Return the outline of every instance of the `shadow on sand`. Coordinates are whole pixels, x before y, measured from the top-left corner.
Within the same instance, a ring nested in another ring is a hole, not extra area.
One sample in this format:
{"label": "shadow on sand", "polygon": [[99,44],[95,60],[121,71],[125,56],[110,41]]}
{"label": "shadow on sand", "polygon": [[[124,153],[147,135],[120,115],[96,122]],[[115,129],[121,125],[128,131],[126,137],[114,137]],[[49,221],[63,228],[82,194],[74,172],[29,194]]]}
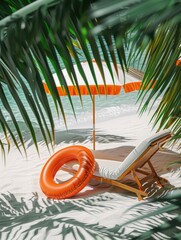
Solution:
{"label": "shadow on sand", "polygon": [[[129,205],[132,199],[136,199],[136,197],[126,191],[114,187],[109,193],[103,193],[92,196],[87,195],[87,198],[81,198],[80,194],[78,199],[57,200],[53,200],[45,198],[39,198],[38,193],[33,192],[29,199],[9,192],[1,193],[0,196],[0,239],[6,240],[33,239],[47,239],[49,240],[57,238],[64,239],[76,239],[87,240],[98,239],[102,240],[106,239],[110,240],[119,239],[132,239],[136,237],[141,240],[140,236],[149,231],[156,235],[161,233],[162,239],[171,239],[174,235],[180,232],[179,223],[179,215],[181,215],[181,206],[180,199],[176,198],[160,202],[157,198],[155,202],[150,199],[134,207],[131,207],[134,201]],[[171,151],[165,151],[156,153],[152,160],[154,166],[160,175],[166,174],[170,172],[177,175],[177,167],[169,165],[172,162],[176,162],[180,157]],[[114,149],[94,151],[95,158],[100,156],[117,160],[126,156],[133,149],[133,145]],[[169,193],[173,194],[175,189],[181,191],[181,187],[173,189],[170,184],[165,188],[156,190],[153,185],[152,192],[152,196],[156,197],[165,196]],[[158,210],[154,217],[149,216],[143,223],[142,219],[124,224],[130,220],[137,217],[141,219],[143,215],[151,213]],[[123,209],[122,204],[127,205],[127,210]],[[161,212],[160,209],[165,207],[165,212]],[[160,227],[164,222],[167,227]],[[167,231],[169,225],[171,231]],[[115,222],[113,227],[111,221]],[[108,226],[103,224],[108,222]],[[167,206],[169,210],[169,213],[166,209]]]}
{"label": "shadow on sand", "polygon": [[[82,143],[88,141],[92,141],[92,128],[83,128],[81,129],[77,129],[59,130],[55,131],[55,143],[58,144],[62,142],[66,143],[70,143],[72,142],[81,144]],[[96,132],[96,142],[101,143],[110,143],[108,142],[115,143],[122,143],[132,139],[129,138],[125,136],[121,136],[117,135],[107,134],[97,129]],[[29,147],[33,144],[32,137],[29,130],[28,130],[26,126],[23,122],[19,121],[18,123],[22,130],[23,137],[25,142],[29,142],[28,143],[27,147]],[[43,141],[43,137],[41,131],[35,124],[34,129],[36,133],[37,142],[41,142]],[[15,135],[16,137],[16,132],[13,123],[9,123],[11,127],[12,131]],[[48,138],[47,136],[47,142],[49,142]]]}
{"label": "shadow on sand", "polygon": [[[86,141],[86,140],[91,141],[92,141],[92,130],[91,128],[87,128],[85,129],[71,129],[67,131],[59,131],[55,133],[55,137],[56,141],[57,144],[61,142],[70,143],[71,141],[76,142],[82,143]],[[102,131],[97,130],[96,133],[96,141],[99,143],[119,142],[120,143],[130,140],[130,138],[125,137],[117,135],[113,135],[100,132]]]}
{"label": "shadow on sand", "polygon": [[[108,239],[112,240],[117,239],[133,239],[133,237],[138,236],[138,240],[140,235],[148,231],[152,231],[152,233],[162,232],[162,236],[167,236],[171,237],[175,234],[179,233],[179,222],[176,223],[175,218],[181,214],[181,209],[172,206],[180,206],[180,199],[173,199],[173,201],[156,202],[148,201],[144,202],[132,208],[128,207],[127,211],[121,213],[121,207],[118,207],[119,203],[112,204],[113,197],[107,196],[104,194],[100,194],[89,198],[83,199],[53,200],[44,198],[39,199],[37,192],[32,193],[32,197],[26,200],[22,197],[19,201],[14,194],[10,193],[0,195],[0,239],[6,240],[17,239],[53,239],[53,237],[60,237],[60,239],[81,239],[85,240],[90,239]],[[110,219],[114,220],[115,211],[120,213],[120,219],[118,219],[114,227],[106,227],[101,224],[101,218],[97,216],[109,216]],[[150,215],[143,223],[142,216],[158,210],[158,213],[152,218]],[[160,214],[160,209],[165,206],[174,208],[171,211]],[[172,231],[168,232],[166,228],[162,228],[159,226],[163,223],[170,224]],[[141,216],[141,221],[137,221],[129,222],[129,219],[140,218]],[[127,201],[132,197],[127,198],[123,192],[123,201]],[[164,195],[173,190],[166,189]],[[128,225],[124,223],[128,221]],[[143,238],[147,240],[151,238]],[[155,228],[158,230],[151,230]]]}
{"label": "shadow on sand", "polygon": [[[81,193],[78,199],[55,200],[44,198],[39,198],[38,193],[34,192],[30,198],[26,199],[22,197],[18,199],[15,195],[9,192],[0,194],[0,239],[7,240],[26,239],[53,239],[57,237],[61,239],[81,239],[85,240],[90,239],[98,239],[102,240],[106,239],[110,240],[127,239],[142,239],[139,237],[147,232],[151,231],[152,234],[161,234],[163,238],[166,237],[171,237],[175,234],[179,234],[179,222],[178,218],[181,213],[181,208],[180,199],[174,198],[169,201],[161,201],[149,199],[133,207],[129,206],[122,208],[120,204],[124,201],[130,201],[130,199],[135,198],[131,193],[114,188],[106,194],[104,193],[98,194],[85,198],[81,198]],[[161,189],[159,189],[153,186],[151,190],[154,197],[167,196],[167,194],[174,193],[175,189],[171,188],[171,186]],[[107,216],[114,221],[115,213],[117,218],[116,224],[112,227],[107,227],[102,224],[102,218]],[[168,207],[169,211],[161,212],[161,209]],[[148,215],[143,225],[143,216],[147,214]],[[120,198],[114,198],[115,194],[119,194]],[[156,211],[155,216],[151,216],[150,213]],[[165,228],[160,226],[164,223],[167,227]],[[130,219],[139,218],[136,222]],[[168,226],[170,227],[171,231],[167,230]],[[126,150],[129,151],[130,147]],[[99,154],[100,150],[96,153]],[[181,191],[178,187],[177,190]],[[143,238],[147,239],[151,238]]]}
{"label": "shadow on sand", "polygon": [[[118,239],[119,234],[114,233],[114,231],[108,232],[110,231],[106,227],[102,226],[96,221],[92,225],[87,222],[92,222],[91,217],[96,218],[92,215],[97,212],[101,213],[104,209],[104,211],[113,209],[112,205],[105,207],[104,202],[110,201],[110,197],[103,196],[99,196],[95,198],[90,199],[72,200],[66,200],[62,201],[47,199],[39,199],[37,193],[32,193],[32,196],[26,203],[22,197],[20,201],[11,193],[6,194],[1,194],[0,199],[0,239],[9,239],[18,239],[18,236],[21,236],[21,239],[34,239],[29,237],[33,234],[36,238],[42,231],[45,238],[51,231],[57,230],[55,235],[60,235],[61,239],[65,239],[68,235],[71,239],[106,239]],[[78,220],[75,218],[71,217],[71,213],[75,213],[79,217],[83,212],[87,217],[87,221]],[[31,202],[31,208],[29,203],[29,202]],[[51,238],[46,238],[47,239],[52,239]]]}

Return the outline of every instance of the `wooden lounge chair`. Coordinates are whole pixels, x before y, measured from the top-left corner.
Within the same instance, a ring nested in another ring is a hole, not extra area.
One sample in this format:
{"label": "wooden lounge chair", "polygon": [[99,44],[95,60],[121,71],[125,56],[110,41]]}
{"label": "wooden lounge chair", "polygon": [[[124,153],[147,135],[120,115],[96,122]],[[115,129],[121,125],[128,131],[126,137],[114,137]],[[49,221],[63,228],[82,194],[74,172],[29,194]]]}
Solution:
{"label": "wooden lounge chair", "polygon": [[[159,132],[152,136],[146,139],[142,142],[125,158],[123,162],[105,159],[95,159],[96,163],[96,167],[92,177],[96,179],[110,184],[132,192],[136,194],[139,200],[141,200],[148,195],[145,189],[149,188],[155,182],[161,187],[163,187],[161,180],[166,180],[158,176],[153,166],[150,161],[151,157],[171,138],[171,134],[170,130],[164,130]],[[127,175],[131,173],[132,174],[138,187],[132,187],[121,182],[125,177]],[[69,172],[73,173],[78,169],[79,165],[75,162],[71,162],[65,166],[61,169]],[[151,171],[146,171],[142,169],[147,163]],[[138,174],[142,176],[142,178],[138,177]]]}

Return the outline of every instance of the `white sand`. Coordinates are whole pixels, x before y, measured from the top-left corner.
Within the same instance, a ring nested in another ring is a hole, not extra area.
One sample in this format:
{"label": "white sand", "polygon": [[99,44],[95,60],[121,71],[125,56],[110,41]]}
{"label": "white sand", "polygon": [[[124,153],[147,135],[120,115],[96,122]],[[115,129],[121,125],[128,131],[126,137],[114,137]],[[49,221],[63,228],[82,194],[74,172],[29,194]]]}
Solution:
{"label": "white sand", "polygon": [[[29,140],[28,159],[20,155],[16,149],[12,148],[6,161],[6,166],[0,160],[0,240],[7,240],[36,239],[40,240],[65,239],[69,240],[74,239],[83,239],[87,240],[96,239],[129,239],[133,236],[139,235],[157,225],[162,221],[174,218],[178,213],[163,214],[154,218],[139,221],[123,226],[125,222],[143,214],[160,208],[163,203],[155,202],[150,202],[150,199],[144,201],[136,208],[130,208],[139,203],[135,195],[123,190],[103,184],[89,185],[73,198],[64,200],[51,200],[46,198],[39,186],[39,175],[44,164],[50,155],[44,144],[40,144],[40,156],[39,158],[34,148]],[[135,115],[130,115],[105,122],[96,124],[97,140],[96,146],[97,150],[94,153],[95,157],[115,159],[119,160],[119,156],[125,156],[141,141],[152,133],[151,129],[151,125],[148,125],[149,118],[145,116],[141,118]],[[153,164],[160,175],[168,179],[170,184],[162,189],[153,188],[150,193],[153,196],[158,197],[181,187],[181,170],[180,165],[167,166],[171,163],[180,160],[179,154],[171,151],[164,151],[156,154],[152,160]],[[82,126],[77,126],[77,129],[71,130],[61,138],[61,132],[56,133],[58,143],[63,139],[67,139],[55,146],[55,151],[59,150],[60,148],[75,144],[81,144],[92,149],[91,137],[86,137],[90,134],[87,130],[91,126],[85,126],[81,133],[79,130]],[[171,239],[172,233],[166,233],[166,235],[155,234],[152,239]],[[62,172],[66,178],[67,174]]]}

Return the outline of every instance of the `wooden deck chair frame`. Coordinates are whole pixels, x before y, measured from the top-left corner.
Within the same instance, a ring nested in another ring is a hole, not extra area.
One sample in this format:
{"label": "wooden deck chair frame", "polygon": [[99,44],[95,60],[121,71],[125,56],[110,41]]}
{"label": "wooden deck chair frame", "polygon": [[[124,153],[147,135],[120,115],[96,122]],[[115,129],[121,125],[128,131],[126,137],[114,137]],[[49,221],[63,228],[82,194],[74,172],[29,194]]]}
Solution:
{"label": "wooden deck chair frame", "polygon": [[[168,135],[162,137],[155,141],[151,143],[147,149],[138,157],[130,167],[126,169],[127,170],[116,179],[102,178],[104,177],[98,176],[97,176],[93,174],[92,178],[96,179],[102,182],[108,183],[112,185],[116,186],[134,193],[138,196],[138,200],[142,200],[143,198],[148,196],[148,194],[145,190],[148,188],[150,188],[152,184],[156,182],[158,186],[163,187],[163,185],[160,181],[166,181],[167,183],[167,180],[160,177],[159,177],[154,168],[150,160],[155,153],[171,138],[171,133],[168,133]],[[132,187],[121,182],[126,175],[130,174],[131,173],[137,184],[137,189],[136,187]],[[61,169],[70,173],[75,173],[76,171],[72,169],[64,167]],[[149,167],[151,171],[152,172],[141,169],[146,165],[144,164],[148,164]],[[143,178],[138,177],[137,173],[143,175]]]}

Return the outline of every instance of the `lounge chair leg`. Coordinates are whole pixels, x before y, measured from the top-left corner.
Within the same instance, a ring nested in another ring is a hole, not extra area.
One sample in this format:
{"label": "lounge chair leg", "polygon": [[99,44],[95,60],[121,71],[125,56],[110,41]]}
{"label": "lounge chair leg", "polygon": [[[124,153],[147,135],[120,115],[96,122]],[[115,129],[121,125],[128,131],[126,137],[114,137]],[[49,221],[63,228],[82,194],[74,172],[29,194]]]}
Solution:
{"label": "lounge chair leg", "polygon": [[[148,195],[147,193],[138,189],[124,184],[119,182],[120,181],[108,179],[104,178],[102,178],[102,182],[105,182],[110,184],[121,188],[127,190],[136,194],[139,200],[142,200],[143,199],[142,195],[143,196],[147,197]],[[92,177],[100,181],[101,180],[100,177],[96,176],[94,176]]]}
{"label": "lounge chair leg", "polygon": [[144,190],[140,181],[135,171],[136,170],[132,170],[132,174],[138,186],[141,191],[145,191]]}
{"label": "lounge chair leg", "polygon": [[139,201],[143,200],[143,197],[139,194],[137,194],[138,199]]}
{"label": "lounge chair leg", "polygon": [[161,182],[160,180],[162,180],[162,178],[158,176],[153,166],[149,160],[148,162],[147,162],[152,172],[153,173],[154,173],[156,181],[157,181],[157,185],[161,187],[165,187],[164,186]]}

